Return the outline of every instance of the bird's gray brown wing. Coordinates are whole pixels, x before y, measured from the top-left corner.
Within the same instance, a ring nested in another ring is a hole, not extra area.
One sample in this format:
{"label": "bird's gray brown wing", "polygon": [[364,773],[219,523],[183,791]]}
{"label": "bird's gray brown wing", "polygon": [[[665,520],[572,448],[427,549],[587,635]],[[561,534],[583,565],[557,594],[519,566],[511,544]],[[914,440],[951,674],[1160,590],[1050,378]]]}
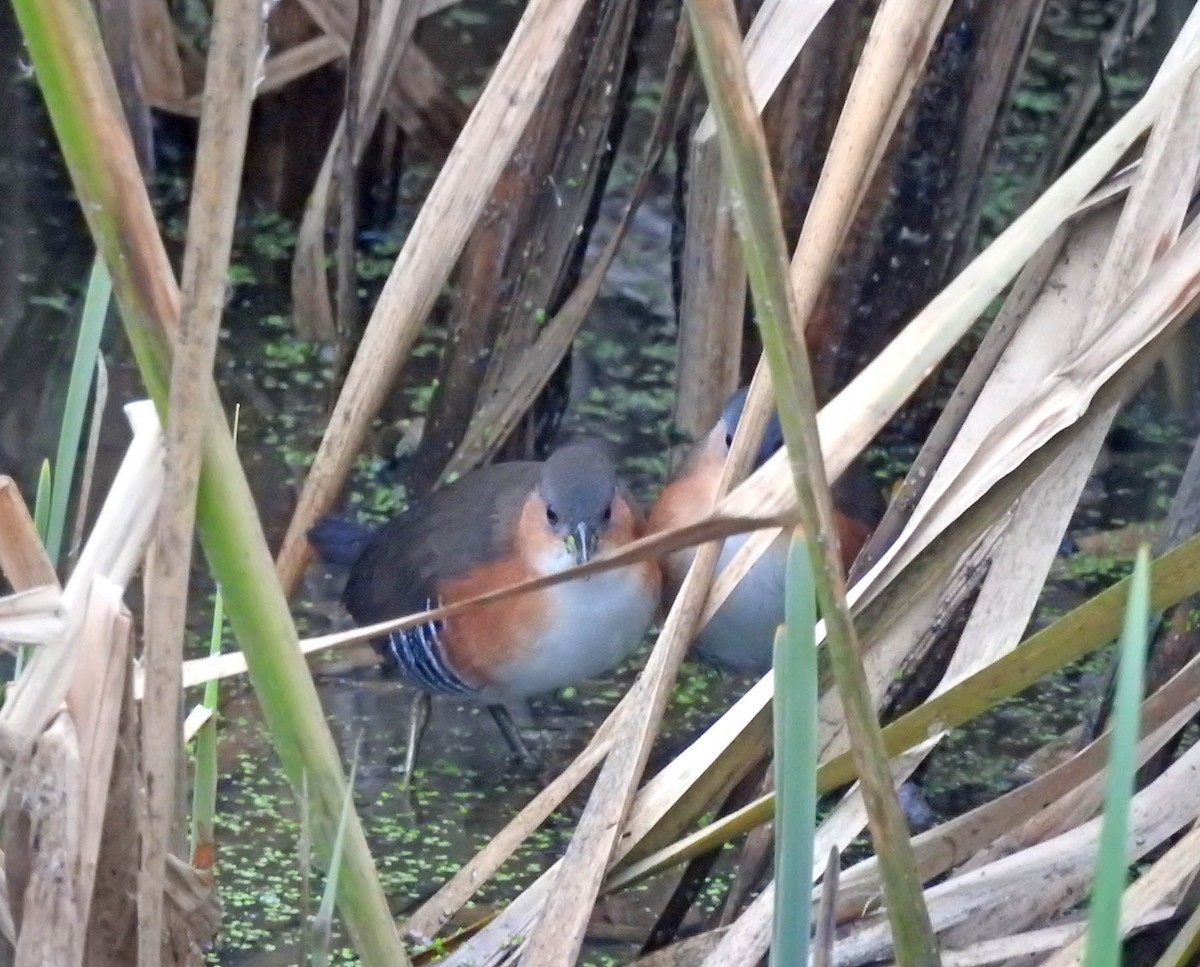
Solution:
{"label": "bird's gray brown wing", "polygon": [[436,600],[440,581],[463,574],[477,564],[509,554],[517,515],[537,481],[541,465],[533,462],[508,462],[478,469],[427,497],[381,527],[371,538],[350,574],[342,600],[357,623],[367,624],[423,609]]}

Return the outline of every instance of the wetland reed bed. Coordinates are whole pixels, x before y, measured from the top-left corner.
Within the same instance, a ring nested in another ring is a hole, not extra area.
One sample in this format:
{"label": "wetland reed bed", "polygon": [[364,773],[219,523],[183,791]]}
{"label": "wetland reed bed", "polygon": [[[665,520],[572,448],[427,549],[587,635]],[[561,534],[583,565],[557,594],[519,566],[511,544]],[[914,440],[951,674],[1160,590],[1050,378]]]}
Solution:
{"label": "wetland reed bed", "polygon": [[[1192,597],[1200,590],[1200,448],[1193,453],[1136,568],[1056,617],[1035,613],[1058,561],[1083,553],[1063,544],[1099,458],[1153,380],[1195,409],[1192,318],[1200,293],[1200,231],[1193,202],[1200,168],[1200,17],[1188,4],[767,0],[749,12],[728,1],[534,0],[510,10],[475,90],[454,87],[422,38],[472,26],[471,4],[285,0],[277,6],[215,0],[198,19],[159,0],[92,7],[83,0],[13,0],[29,59],[146,400],[127,407],[134,437],[75,554],[58,561],[72,485],[33,502],[0,479],[0,638],[20,656],[0,710],[4,845],[0,953],[15,964],[186,964],[221,959],[220,823],[213,820],[222,738],[213,681],[245,675],[298,816],[299,944],[267,962],[352,960],[366,964],[779,963],[1107,963],[1141,944],[1162,965],[1187,963],[1197,944],[1197,761],[1190,733],[1200,702]],[[712,508],[693,523],[643,536],[616,554],[494,593],[501,599],[694,545],[695,559],[630,687],[459,871],[422,881],[398,910],[362,802],[314,680],[315,656],[472,607],[461,601],[364,629],[301,636],[290,604],[312,555],[305,534],[351,481],[359,455],[391,434],[394,389],[433,346],[404,485],[410,499],[491,459],[538,452],[581,393],[580,335],[669,158],[677,173],[673,423],[694,440],[744,376],[751,384]],[[255,118],[307,76],[337,80],[309,113],[321,147],[309,166],[286,256],[291,325],[324,352],[328,415],[308,432],[288,521],[274,550],[227,416],[234,400],[212,377],[231,318],[231,254],[250,185],[282,206],[287,185],[258,182],[267,150],[302,153]],[[1055,734],[1021,777],[913,833],[901,803],[958,728],[1109,649],[1113,684],[1068,739]],[[667,755],[662,740],[692,639],[769,547],[788,542],[787,612],[774,667]],[[882,520],[847,574],[839,561],[832,492],[876,441],[903,432],[914,442]],[[144,177],[150,111],[198,120],[178,273]],[[1063,16],[1077,26],[1103,14],[1091,35],[1107,66],[1050,91],[1027,86]],[[197,544],[238,649],[204,657],[185,646],[198,587]],[[399,233],[376,286],[365,285],[363,228],[390,184]],[[564,832],[515,888],[472,903],[548,820]],[[1150,82],[1116,85],[1109,64],[1135,49]],[[773,409],[785,446],[750,469]],[[417,196],[395,202],[406,168],[429,169]],[[1041,109],[1053,110],[1060,139],[1032,136]],[[100,340],[87,338],[78,371],[88,386]],[[718,571],[719,541],[749,534]],[[142,613],[133,618],[128,592],[138,576]]]}

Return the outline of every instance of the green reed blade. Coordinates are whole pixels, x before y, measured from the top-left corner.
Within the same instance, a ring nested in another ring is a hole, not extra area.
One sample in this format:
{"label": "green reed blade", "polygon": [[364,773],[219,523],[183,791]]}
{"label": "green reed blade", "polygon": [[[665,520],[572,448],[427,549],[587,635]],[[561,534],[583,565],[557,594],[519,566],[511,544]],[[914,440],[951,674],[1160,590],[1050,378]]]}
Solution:
{"label": "green reed blade", "polygon": [[[199,868],[208,868],[215,864],[215,822],[218,776],[217,758],[218,740],[216,711],[218,702],[218,682],[214,680],[206,683],[202,705],[214,713],[197,731],[194,748],[194,774],[190,839],[193,864]],[[224,623],[224,606],[222,590],[219,584],[214,595],[213,615],[210,636],[210,655],[214,656],[220,653]]]}
{"label": "green reed blade", "polygon": [[815,633],[816,607],[811,559],[803,535],[794,535],[789,548],[785,605],[785,625],[776,633],[774,657],[775,696],[774,703],[774,764],[776,789],[775,868],[776,889],[770,964],[774,967],[808,963],[809,954],[814,837],[816,825],[816,751],[818,743],[817,699],[818,687],[817,656]]}
{"label": "green reed blade", "polygon": [[[218,743],[216,712],[219,698],[218,680],[206,682],[202,703],[212,714],[199,730],[196,737],[191,830],[191,848],[194,865],[201,868],[215,864],[215,821],[218,773],[217,757]],[[210,637],[210,657],[220,654],[224,627],[224,597],[222,587],[218,581],[215,592]],[[232,431],[233,440],[236,446],[240,421],[240,404],[235,407]]]}
{"label": "green reed blade", "polygon": [[111,280],[103,260],[98,256],[94,259],[84,306],[70,376],[55,461],[55,476],[45,542],[51,561],[58,564],[65,527],[66,516],[77,462],[90,389],[93,381],[112,290]]}
{"label": "green reed blade", "polygon": [[1121,902],[1127,879],[1127,838],[1130,803],[1133,795],[1136,769],[1136,749],[1144,681],[1150,608],[1150,559],[1148,546],[1144,544],[1138,550],[1119,646],[1118,669],[1103,815],[1096,869],[1089,914],[1085,967],[1117,967],[1121,959]]}
{"label": "green reed blade", "polygon": [[44,459],[41,465],[36,488],[33,518],[35,528],[45,544],[49,522],[52,497],[52,474],[51,465],[49,459]]}
{"label": "green reed blade", "polygon": [[356,741],[345,792],[345,797],[334,843],[331,860],[322,899],[312,925],[312,963],[318,967],[328,967],[333,917],[338,888],[341,859],[348,819],[353,809],[353,793],[362,737],[361,730]]}

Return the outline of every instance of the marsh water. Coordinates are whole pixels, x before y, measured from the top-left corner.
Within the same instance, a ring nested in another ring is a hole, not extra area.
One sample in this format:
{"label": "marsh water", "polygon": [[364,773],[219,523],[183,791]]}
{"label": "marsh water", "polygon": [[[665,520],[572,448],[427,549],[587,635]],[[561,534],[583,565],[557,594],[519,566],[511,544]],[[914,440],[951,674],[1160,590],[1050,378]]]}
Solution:
{"label": "marsh water", "polygon": [[[360,742],[355,797],[395,912],[409,910],[461,866],[576,753],[635,677],[645,649],[612,676],[532,703],[536,764],[514,765],[489,716],[477,708],[437,702],[412,794],[401,790],[410,691],[380,674],[368,647],[326,655],[312,663],[326,712],[346,758]],[[0,12],[0,81],[11,133],[0,147],[0,469],[31,495],[39,463],[53,448],[90,248],[6,6]],[[219,351],[217,376],[227,405],[241,404],[239,447],[271,540],[278,540],[325,419],[333,364],[321,347],[297,339],[290,323],[288,277],[295,225],[252,201],[243,212],[235,248],[229,309]],[[565,431],[601,434],[616,443],[623,472],[641,498],[651,499],[667,475],[676,324],[669,272],[673,191],[668,170],[640,213],[574,352]],[[225,922],[210,960],[233,965],[295,963],[299,923],[298,807],[279,771],[249,687],[237,681],[222,684],[217,864]],[[1035,622],[1043,623],[1125,572],[1129,551],[1118,539],[1124,526],[1161,518],[1194,436],[1196,403],[1174,410],[1156,381],[1123,414],[1071,527],[1072,536],[1118,532],[1111,545],[1064,555],[1056,566]],[[918,776],[918,784],[934,813],[953,816],[1019,781],[1022,760],[1080,722],[1098,694],[1106,657],[1101,655],[1054,677],[951,737]],[[429,404],[434,363],[445,336],[434,321],[416,350],[386,417],[378,422],[342,503],[346,512],[380,517],[404,504],[404,457],[395,455],[396,441]],[[751,683],[689,661],[674,695],[650,771],[692,739]],[[587,956],[595,964],[625,959],[644,937],[670,883],[653,880],[602,909]],[[585,799],[579,792],[475,898],[480,906],[503,903],[561,853]],[[190,141],[177,123],[162,121],[159,169],[153,180],[155,203],[174,257],[182,247]],[[97,488],[102,493],[127,441],[118,405],[139,395],[137,377],[118,327],[112,323],[104,345],[111,381]],[[381,284],[429,173],[414,169],[407,177],[408,200],[390,226],[360,238],[360,277],[372,292]],[[293,601],[302,635],[348,624],[337,602],[342,575],[313,567]],[[866,460],[884,492],[903,472],[919,445],[897,425],[876,442]],[[461,8],[475,15],[442,23],[447,39],[479,51],[512,20],[515,4],[490,17],[476,4]],[[196,655],[204,648],[211,590],[199,576],[190,647]],[[622,198],[616,191],[604,204],[597,237],[610,230]],[[694,916],[703,916],[720,902],[719,879]],[[1020,169],[1020,152],[1039,150],[1024,141],[1004,175]]]}

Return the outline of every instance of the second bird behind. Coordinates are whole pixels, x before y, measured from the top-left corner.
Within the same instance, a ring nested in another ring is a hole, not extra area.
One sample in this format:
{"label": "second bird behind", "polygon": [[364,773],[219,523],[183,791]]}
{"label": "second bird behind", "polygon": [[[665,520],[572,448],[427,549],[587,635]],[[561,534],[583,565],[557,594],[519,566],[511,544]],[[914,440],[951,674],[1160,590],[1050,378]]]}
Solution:
{"label": "second bird behind", "polygon": [[[786,534],[777,538],[730,594],[709,622],[697,632],[695,646],[698,654],[716,664],[741,671],[766,672],[772,665],[774,633],[783,620],[788,538]],[[694,523],[710,513],[715,505],[717,490],[726,458],[745,405],[747,390],[743,388],[734,393],[725,405],[715,426],[694,448],[676,477],[667,485],[652,508],[647,529],[653,533]],[[859,516],[878,518],[882,501],[877,492],[871,497],[871,485],[855,480],[857,512],[853,517],[839,508],[834,511],[844,568],[849,566],[872,530]],[[665,605],[671,605],[694,558],[694,549],[688,548],[670,554],[664,562]],[[772,413],[754,463],[755,470],[784,444],[778,416]],[[750,535],[738,535],[725,539],[716,569],[720,574]]]}

